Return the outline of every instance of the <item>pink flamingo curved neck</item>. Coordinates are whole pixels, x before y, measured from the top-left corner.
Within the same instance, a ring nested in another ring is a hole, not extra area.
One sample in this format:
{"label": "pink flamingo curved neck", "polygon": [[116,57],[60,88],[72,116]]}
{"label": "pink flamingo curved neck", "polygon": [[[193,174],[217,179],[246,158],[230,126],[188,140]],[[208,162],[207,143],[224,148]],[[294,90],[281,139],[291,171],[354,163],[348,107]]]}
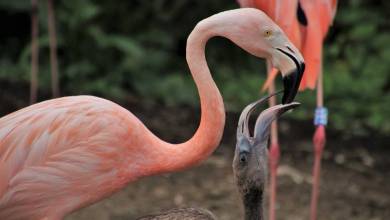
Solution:
{"label": "pink flamingo curved neck", "polygon": [[160,153],[160,159],[154,161],[156,167],[155,171],[159,173],[180,170],[198,163],[212,153],[219,144],[222,137],[225,120],[225,111],[222,97],[210,73],[205,56],[205,47],[207,42],[211,37],[216,36],[210,29],[209,25],[203,22],[198,24],[189,37],[187,42],[186,57],[189,68],[197,87],[200,99],[201,111],[201,117],[199,127],[193,136],[186,142],[178,144],[172,144],[164,141],[155,136],[152,138],[154,146],[158,146],[158,150]]}

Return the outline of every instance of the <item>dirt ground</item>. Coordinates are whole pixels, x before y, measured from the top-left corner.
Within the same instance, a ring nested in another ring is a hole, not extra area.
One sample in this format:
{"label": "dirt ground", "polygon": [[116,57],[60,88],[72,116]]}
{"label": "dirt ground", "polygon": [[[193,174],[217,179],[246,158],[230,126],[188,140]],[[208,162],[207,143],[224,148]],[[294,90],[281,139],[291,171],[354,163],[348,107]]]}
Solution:
{"label": "dirt ground", "polygon": [[[202,207],[211,210],[219,219],[228,220],[243,219],[242,205],[234,184],[231,165],[235,143],[235,131],[238,115],[234,114],[228,114],[223,140],[221,145],[211,157],[198,166],[181,172],[145,178],[131,184],[121,191],[97,204],[83,209],[67,217],[66,220],[128,220],[148,214],[175,207]],[[328,135],[329,139],[324,154],[321,190],[319,206],[319,220],[386,220],[390,219],[390,152],[389,137],[345,138],[340,134],[329,131]],[[313,158],[311,141],[312,127],[310,123],[305,124],[287,121],[288,116],[281,120],[281,136],[282,156],[279,170],[278,191],[277,218],[293,220],[308,219],[311,187],[311,167],[313,163]],[[198,112],[187,108],[171,108],[158,105],[146,105],[142,106],[130,104],[129,109],[136,115],[154,132],[164,140],[178,143],[190,138],[196,128],[199,119]],[[25,102],[26,97],[11,97],[2,93],[0,97],[3,103],[14,103],[0,106],[1,115],[19,109]]]}

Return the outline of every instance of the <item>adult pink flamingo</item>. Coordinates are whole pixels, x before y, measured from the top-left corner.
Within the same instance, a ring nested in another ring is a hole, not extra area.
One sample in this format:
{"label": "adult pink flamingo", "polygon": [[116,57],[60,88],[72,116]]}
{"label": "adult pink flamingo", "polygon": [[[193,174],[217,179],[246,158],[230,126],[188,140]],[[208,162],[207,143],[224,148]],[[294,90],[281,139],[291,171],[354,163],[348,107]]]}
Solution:
{"label": "adult pink flamingo", "polygon": [[[188,38],[186,58],[199,93],[201,106],[201,118],[199,127],[191,139],[181,144],[171,144],[163,141],[150,132],[141,121],[128,111],[120,106],[107,100],[90,96],[76,96],[53,99],[30,106],[8,115],[0,119],[0,219],[44,219],[48,220],[61,219],[69,213],[100,200],[123,188],[127,184],[142,177],[184,169],[197,164],[208,157],[218,145],[222,135],[225,119],[223,100],[211,76],[205,57],[205,45],[209,38],[216,36],[226,37],[252,55],[269,59],[276,68],[280,70],[285,78],[297,80],[302,73],[303,58],[297,49],[292,45],[279,27],[261,11],[254,9],[237,9],[216,14],[198,23]],[[300,82],[289,81],[284,92],[284,101],[290,103],[294,98]]]}

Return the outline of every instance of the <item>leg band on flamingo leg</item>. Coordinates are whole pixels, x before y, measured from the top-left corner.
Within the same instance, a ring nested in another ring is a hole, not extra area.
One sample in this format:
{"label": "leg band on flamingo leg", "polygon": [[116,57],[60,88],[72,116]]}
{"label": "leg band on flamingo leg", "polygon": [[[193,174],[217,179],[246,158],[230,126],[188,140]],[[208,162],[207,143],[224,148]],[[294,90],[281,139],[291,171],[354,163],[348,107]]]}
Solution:
{"label": "leg band on flamingo leg", "polygon": [[317,127],[314,135],[313,139],[315,150],[316,155],[320,157],[322,154],[323,149],[325,145],[326,136],[325,129],[326,124],[327,126],[328,118],[328,112],[327,108],[323,107],[317,107],[315,111],[314,124]]}
{"label": "leg band on flamingo leg", "polygon": [[317,126],[321,125],[326,126],[328,121],[328,109],[325,107],[317,107],[315,111],[314,124],[316,126]]}

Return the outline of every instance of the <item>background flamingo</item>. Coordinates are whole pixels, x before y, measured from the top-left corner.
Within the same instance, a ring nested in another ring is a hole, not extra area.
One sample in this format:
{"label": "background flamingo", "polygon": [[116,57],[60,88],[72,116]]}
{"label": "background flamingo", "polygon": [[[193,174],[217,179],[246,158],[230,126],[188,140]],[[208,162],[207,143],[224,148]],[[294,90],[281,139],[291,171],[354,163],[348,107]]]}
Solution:
{"label": "background flamingo", "polygon": [[309,88],[314,89],[317,82],[317,90],[316,103],[317,107],[315,111],[314,123],[316,128],[313,138],[315,158],[314,157],[313,178],[310,219],[313,220],[317,219],[317,211],[319,191],[321,162],[322,154],[326,140],[325,127],[327,123],[327,110],[324,106],[323,98],[322,61],[322,48],[325,37],[335,16],[337,7],[337,0],[317,0],[313,1],[309,0],[300,0],[300,4],[307,23],[301,22],[302,32],[304,45],[302,50],[307,63],[306,77],[302,81],[301,89]]}
{"label": "background flamingo", "polygon": [[[299,66],[304,65],[302,57],[299,52],[283,34],[278,26],[262,12],[254,9],[242,9],[223,12],[201,21],[188,38],[187,47],[187,61],[200,95],[201,109],[201,121],[198,129],[191,139],[182,144],[171,144],[163,141],[150,132],[138,118],[120,106],[107,100],[90,96],[78,96],[53,99],[33,105],[10,114],[0,119],[0,219],[61,219],[69,213],[100,200],[108,196],[141,177],[180,170],[195,165],[209,156],[219,144],[222,135],[225,119],[224,105],[220,94],[212,78],[206,62],[204,51],[207,40],[214,36],[226,37],[253,55],[260,57],[270,57],[276,68],[280,69],[285,78],[303,74]],[[290,85],[286,85],[284,96],[285,102],[291,102],[295,95],[297,87],[296,81]]]}
{"label": "background flamingo", "polygon": [[[289,1],[271,0],[239,0],[241,7],[253,7],[261,9],[268,15],[281,27],[297,48],[302,50],[306,63],[306,69],[300,87],[300,91],[307,88],[314,89],[317,82],[318,85],[317,90],[317,107],[315,117],[316,132],[313,138],[315,149],[315,159],[313,171],[313,185],[311,207],[311,219],[315,219],[317,207],[320,166],[320,161],[325,141],[325,126],[327,122],[327,109],[323,107],[322,70],[321,64],[322,56],[322,45],[327,32],[334,19],[337,4],[337,0],[293,0]],[[270,183],[271,190],[270,201],[270,219],[274,220],[276,218],[275,213],[276,191],[276,172],[280,154],[280,150],[277,133],[277,123],[274,122],[271,132],[270,159],[271,182]],[[262,88],[268,88],[268,92],[272,93],[276,90],[273,82],[277,72],[276,70],[271,71],[268,64],[268,79]],[[273,97],[270,101],[270,106],[275,105],[275,101]]]}

